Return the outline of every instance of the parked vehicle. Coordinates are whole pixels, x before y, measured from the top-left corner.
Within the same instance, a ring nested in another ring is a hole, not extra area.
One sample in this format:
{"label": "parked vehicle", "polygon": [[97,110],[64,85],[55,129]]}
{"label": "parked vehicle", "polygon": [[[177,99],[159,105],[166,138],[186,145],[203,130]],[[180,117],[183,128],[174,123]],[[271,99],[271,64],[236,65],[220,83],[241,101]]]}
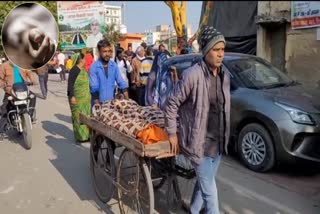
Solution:
{"label": "parked vehicle", "polygon": [[25,145],[26,149],[31,149],[32,145],[32,123],[30,113],[31,107],[29,107],[30,98],[33,98],[34,95],[30,93],[26,83],[13,84],[12,95],[8,97],[9,102],[8,106],[7,123],[4,129],[7,131],[11,129],[15,129],[19,133],[23,135]]}
{"label": "parked vehicle", "polygon": [[[223,64],[224,71],[231,73],[231,149],[235,150],[244,164],[251,170],[259,172],[264,172],[271,169],[278,162],[291,162],[297,159],[301,159],[320,162],[320,104],[316,103],[316,99],[305,92],[302,85],[293,80],[266,61],[256,56],[234,53],[225,53]],[[180,77],[183,71],[201,60],[201,54],[187,54],[189,55],[175,56],[165,61],[161,72],[163,72],[171,66],[175,66]],[[160,96],[166,96],[171,89],[170,78],[166,78],[165,74],[160,81],[164,83],[158,91]],[[169,87],[163,87],[164,84]]]}

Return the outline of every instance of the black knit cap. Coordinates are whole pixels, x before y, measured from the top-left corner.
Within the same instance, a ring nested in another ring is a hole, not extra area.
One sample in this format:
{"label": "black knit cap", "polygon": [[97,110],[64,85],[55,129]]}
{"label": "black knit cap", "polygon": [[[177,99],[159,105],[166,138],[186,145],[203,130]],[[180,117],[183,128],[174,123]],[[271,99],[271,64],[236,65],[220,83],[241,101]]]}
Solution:
{"label": "black knit cap", "polygon": [[200,33],[198,37],[198,43],[203,56],[205,56],[213,46],[219,42],[223,42],[226,43],[225,39],[221,32],[217,31],[216,29],[211,26],[203,26],[200,31]]}

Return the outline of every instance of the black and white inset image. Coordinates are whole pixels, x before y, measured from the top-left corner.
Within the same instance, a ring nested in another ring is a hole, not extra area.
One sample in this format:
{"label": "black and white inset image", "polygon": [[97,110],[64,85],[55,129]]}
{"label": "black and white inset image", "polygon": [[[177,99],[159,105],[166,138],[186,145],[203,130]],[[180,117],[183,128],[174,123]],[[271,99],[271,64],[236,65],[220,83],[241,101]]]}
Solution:
{"label": "black and white inset image", "polygon": [[21,68],[26,69],[35,69],[41,67],[49,61],[53,56],[56,50],[58,42],[58,29],[56,21],[50,11],[42,5],[35,3],[24,3],[12,9],[6,18],[3,25],[2,32],[2,44],[6,55],[11,62]]}

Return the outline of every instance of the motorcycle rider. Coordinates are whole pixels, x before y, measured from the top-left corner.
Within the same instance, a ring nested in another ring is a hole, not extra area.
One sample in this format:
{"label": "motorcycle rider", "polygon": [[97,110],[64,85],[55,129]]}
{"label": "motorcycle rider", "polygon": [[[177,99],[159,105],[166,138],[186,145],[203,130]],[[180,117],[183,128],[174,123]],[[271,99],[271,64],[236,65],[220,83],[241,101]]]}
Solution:
{"label": "motorcycle rider", "polygon": [[[4,96],[2,105],[0,109],[1,110],[0,115],[1,113],[0,126],[0,132],[1,134],[4,130],[3,129],[6,123],[7,117],[7,107],[9,102],[8,97],[12,95],[12,88],[13,84],[18,83],[23,83],[21,82],[29,83],[35,85],[35,80],[33,76],[31,71],[29,70],[22,69],[8,61],[0,65],[0,88],[4,89],[5,94]],[[36,96],[32,96],[34,97],[30,100],[29,107],[31,107],[35,108],[36,102]],[[35,122],[35,118],[34,109],[31,109],[30,112],[31,118],[33,122]],[[34,93],[30,91],[30,95]]]}

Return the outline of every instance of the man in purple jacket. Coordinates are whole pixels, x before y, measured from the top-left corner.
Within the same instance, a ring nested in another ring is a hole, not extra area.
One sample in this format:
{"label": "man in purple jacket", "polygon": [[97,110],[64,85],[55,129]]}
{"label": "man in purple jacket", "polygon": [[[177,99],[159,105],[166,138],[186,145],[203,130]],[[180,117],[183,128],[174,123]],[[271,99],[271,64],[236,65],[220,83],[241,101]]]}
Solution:
{"label": "man in purple jacket", "polygon": [[221,158],[223,152],[227,147],[229,138],[230,116],[230,79],[229,75],[222,67],[222,63],[224,56],[225,40],[223,35],[211,26],[204,26],[201,31],[199,36],[198,41],[203,57],[202,61],[183,72],[182,78],[177,84],[175,92],[168,98],[165,110],[166,128],[174,152],[176,152],[178,147],[177,126],[177,116],[179,111],[179,143],[181,152],[189,159],[194,167],[197,176],[197,180],[191,202],[190,212],[193,214],[198,214],[203,205],[207,214],[219,214],[219,209],[218,198],[215,177]]}

